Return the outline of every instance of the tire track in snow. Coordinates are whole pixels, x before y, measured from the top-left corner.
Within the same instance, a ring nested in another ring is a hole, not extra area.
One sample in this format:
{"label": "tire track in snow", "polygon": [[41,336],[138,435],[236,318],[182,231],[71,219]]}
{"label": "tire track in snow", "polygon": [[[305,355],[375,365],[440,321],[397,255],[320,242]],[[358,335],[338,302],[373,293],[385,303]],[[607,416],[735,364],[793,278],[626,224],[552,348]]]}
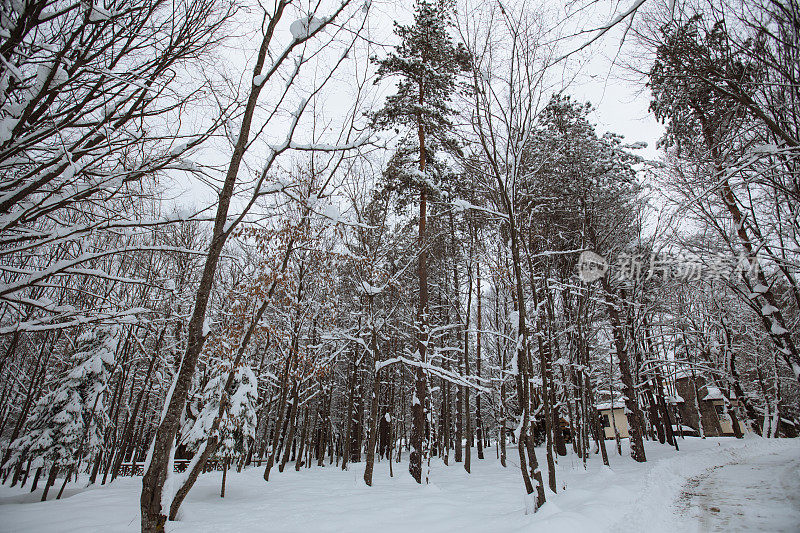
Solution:
{"label": "tire track in snow", "polygon": [[790,532],[800,531],[800,481],[797,474],[800,469],[800,453],[796,448],[749,458],[708,469],[704,473],[689,480],[679,499],[684,505],[685,528],[679,529],[687,531],[720,532],[751,531]]}

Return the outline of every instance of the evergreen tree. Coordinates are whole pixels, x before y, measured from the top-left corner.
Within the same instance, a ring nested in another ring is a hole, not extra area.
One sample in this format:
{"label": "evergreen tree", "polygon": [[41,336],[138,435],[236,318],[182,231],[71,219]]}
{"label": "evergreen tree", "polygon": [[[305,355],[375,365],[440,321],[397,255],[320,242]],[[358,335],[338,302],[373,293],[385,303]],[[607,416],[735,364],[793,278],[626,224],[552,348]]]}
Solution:
{"label": "evergreen tree", "polygon": [[77,339],[76,350],[70,359],[69,370],[57,383],[56,387],[41,398],[34,408],[22,436],[11,444],[11,456],[5,466],[13,465],[27,458],[31,460],[31,468],[50,466],[50,477],[42,499],[46,499],[47,491],[60,470],[73,468],[82,460],[95,454],[102,448],[104,433],[109,421],[105,404],[108,395],[107,384],[112,372],[118,340],[116,328],[99,327],[84,333]]}
{"label": "evergreen tree", "polygon": [[[432,190],[437,189],[435,176],[442,176],[442,164],[436,162],[435,155],[438,149],[453,149],[457,146],[450,133],[452,129],[450,99],[457,87],[457,75],[469,68],[469,57],[463,45],[454,43],[448,32],[452,24],[453,0],[416,0],[414,24],[409,26],[395,24],[395,32],[402,40],[395,52],[378,62],[378,79],[399,76],[396,94],[388,97],[384,107],[374,117],[376,125],[381,128],[395,127],[397,132],[404,128],[406,132],[386,172],[387,186],[402,191],[419,190],[419,237],[420,250],[418,263],[419,297],[417,323],[417,355],[421,365],[427,362],[428,315],[427,257],[424,246],[425,241],[428,197]],[[415,391],[412,398],[412,429],[409,471],[419,484],[422,480],[422,458],[425,448],[425,437],[427,386],[425,372],[422,366],[415,366]]]}
{"label": "evergreen tree", "polygon": [[[621,136],[610,132],[599,137],[588,117],[594,109],[590,103],[581,103],[562,95],[554,95],[539,115],[532,140],[527,144],[524,161],[525,175],[522,187],[519,210],[531,214],[522,222],[527,234],[540,236],[528,242],[531,252],[576,250],[586,245],[582,240],[586,224],[592,225],[596,233],[608,236],[609,241],[599,253],[607,253],[607,249],[623,247],[635,237],[636,229],[635,219],[641,188],[636,179],[636,166],[644,161],[628,149],[641,147],[636,144],[625,146]],[[546,259],[557,269],[571,273],[574,267],[574,259],[567,257]]]}
{"label": "evergreen tree", "polygon": [[227,470],[233,461],[238,458],[239,464],[243,461],[255,436],[257,422],[256,405],[258,400],[257,383],[256,377],[249,366],[244,366],[236,369],[234,376],[233,393],[230,398],[224,417],[220,425],[220,438],[216,455],[223,460],[223,475],[220,495],[224,498]]}
{"label": "evergreen tree", "polygon": [[[249,366],[241,366],[235,370],[231,395],[223,411],[223,415],[219,425],[216,455],[223,460],[223,483],[220,495],[224,497],[226,471],[233,459],[244,457],[248,452],[250,444],[255,437],[257,417],[256,413],[258,397],[256,376]],[[199,396],[198,401],[201,407],[196,418],[185,421],[181,443],[190,452],[197,453],[208,439],[213,436],[211,429],[220,408],[220,403],[228,376],[228,368],[224,365],[220,365]]]}
{"label": "evergreen tree", "polygon": [[213,376],[187,406],[192,408],[196,415],[184,420],[181,432],[182,436],[180,442],[189,453],[196,453],[210,436],[213,423],[218,413],[227,374],[224,370],[216,369]]}
{"label": "evergreen tree", "polygon": [[217,455],[224,458],[231,459],[236,457],[243,458],[248,453],[251,443],[255,437],[257,418],[257,405],[258,399],[257,380],[250,366],[242,366],[237,369],[234,376],[233,392],[230,397],[228,407],[220,430],[223,436]]}
{"label": "evergreen tree", "polygon": [[[729,27],[725,19],[697,14],[680,24],[664,25],[649,79],[652,95],[650,109],[667,127],[661,143],[685,162],[692,162],[699,171],[698,193],[691,193],[692,204],[702,201],[713,190],[735,229],[739,249],[754,266],[752,279],[741,277],[747,289],[741,292],[760,316],[765,331],[788,368],[793,371],[795,380],[800,381],[800,349],[792,332],[792,307],[800,306],[800,289],[793,274],[784,265],[786,253],[773,251],[784,247],[783,225],[797,232],[796,215],[786,216],[786,206],[797,201],[797,106],[784,103],[796,95],[796,76],[787,74],[774,56],[792,56],[791,62],[796,65],[796,36],[796,24],[770,13],[776,26],[768,32],[760,20],[741,19],[745,28]],[[785,305],[775,287],[776,276],[768,275],[773,263],[793,292],[794,305]],[[711,226],[729,241],[726,226],[718,223],[715,216]],[[773,145],[787,151],[787,157],[774,158]],[[763,142],[769,148],[753,150]]]}

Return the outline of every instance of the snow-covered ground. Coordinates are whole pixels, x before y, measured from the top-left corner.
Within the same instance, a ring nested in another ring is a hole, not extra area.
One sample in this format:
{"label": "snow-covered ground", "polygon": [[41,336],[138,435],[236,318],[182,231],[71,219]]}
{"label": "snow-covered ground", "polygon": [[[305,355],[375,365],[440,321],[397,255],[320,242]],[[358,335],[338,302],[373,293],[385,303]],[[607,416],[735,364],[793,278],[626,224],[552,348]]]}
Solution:
{"label": "snow-covered ground", "polygon": [[705,532],[759,531],[782,532],[800,532],[800,457],[795,449],[772,450],[757,457],[747,457],[732,463],[710,469],[689,481],[681,497],[693,519],[686,522],[692,531]]}
{"label": "snow-covered ground", "polygon": [[[169,532],[221,532],[235,531],[308,532],[369,531],[392,532],[509,531],[585,532],[596,531],[704,531],[716,528],[752,531],[800,531],[800,440],[768,440],[752,437],[741,440],[729,438],[688,438],[680,442],[680,453],[659,444],[647,443],[648,463],[636,464],[626,454],[618,457],[610,440],[611,468],[603,467],[599,456],[592,456],[586,470],[573,454],[561,458],[557,469],[559,494],[548,493],[548,502],[538,513],[527,515],[518,466],[513,460],[502,469],[492,448],[483,461],[473,458],[472,474],[465,473],[461,464],[443,465],[434,459],[429,486],[417,486],[405,471],[406,463],[394,464],[394,478],[389,478],[387,461],[376,464],[373,488],[363,485],[363,462],[344,472],[334,467],[295,470],[291,464],[283,474],[273,470],[270,483],[263,482],[261,469],[252,468],[239,473],[229,472],[225,499],[219,499],[220,473],[206,474],[200,479],[184,504],[180,521],[168,524]],[[30,495],[26,489],[0,487],[0,532],[136,531],[139,526],[138,505],[140,478],[123,478],[103,487],[67,486],[63,500],[40,503],[41,489]],[[544,463],[544,452],[539,450],[540,463]]]}

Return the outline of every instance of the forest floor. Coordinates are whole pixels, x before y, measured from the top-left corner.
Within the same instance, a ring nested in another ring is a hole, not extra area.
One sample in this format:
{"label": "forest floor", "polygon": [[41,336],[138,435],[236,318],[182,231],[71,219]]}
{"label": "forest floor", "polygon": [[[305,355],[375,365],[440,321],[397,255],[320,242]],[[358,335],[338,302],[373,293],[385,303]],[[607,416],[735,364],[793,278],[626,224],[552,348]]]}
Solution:
{"label": "forest floor", "polygon": [[[274,469],[269,484],[263,481],[260,467],[228,473],[225,499],[219,497],[221,472],[203,475],[185,501],[179,521],[168,524],[168,532],[223,532],[235,531],[306,532],[444,532],[457,531],[480,532],[545,531],[549,533],[607,531],[800,531],[800,439],[766,440],[751,436],[740,441],[732,438],[687,438],[679,441],[680,451],[653,442],[646,443],[648,462],[636,463],[629,458],[627,443],[623,443],[623,456],[617,455],[613,441],[607,441],[611,467],[604,467],[599,455],[590,456],[586,470],[571,450],[557,464],[558,494],[547,493],[548,502],[536,514],[527,514],[518,464],[510,459],[507,468],[501,467],[493,447],[481,461],[472,449],[472,474],[467,474],[460,463],[447,467],[435,458],[431,463],[430,485],[417,486],[406,472],[406,453],[390,479],[387,461],[376,463],[373,488],[363,485],[363,463],[353,464],[348,472],[332,467],[295,470],[291,463],[283,474]],[[140,478],[122,478],[105,486],[84,488],[85,481],[69,485],[60,501],[40,502],[41,488],[32,494],[25,489],[0,486],[0,532],[138,531]],[[541,449],[536,451],[546,480],[545,454]]]}

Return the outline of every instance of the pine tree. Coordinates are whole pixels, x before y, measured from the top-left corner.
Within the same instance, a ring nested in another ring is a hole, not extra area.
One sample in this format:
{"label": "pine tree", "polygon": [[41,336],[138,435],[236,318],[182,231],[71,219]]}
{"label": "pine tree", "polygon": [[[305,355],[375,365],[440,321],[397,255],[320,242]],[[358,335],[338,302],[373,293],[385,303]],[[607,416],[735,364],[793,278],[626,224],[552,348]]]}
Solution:
{"label": "pine tree", "polygon": [[217,454],[222,457],[230,459],[237,457],[241,459],[247,455],[250,446],[255,437],[255,433],[257,421],[257,407],[258,399],[257,380],[255,375],[249,366],[238,367],[235,373],[233,389],[221,428],[224,439]]}
{"label": "pine tree", "polygon": [[[597,253],[607,254],[614,248],[624,248],[636,239],[637,196],[640,191],[634,168],[643,159],[626,150],[621,137],[609,132],[599,138],[588,118],[593,109],[590,104],[574,101],[568,96],[554,95],[538,117],[536,130],[527,149],[526,169],[530,168],[523,186],[532,193],[526,196],[520,211],[533,213],[525,222],[530,252],[579,250],[588,244]],[[630,344],[623,322],[624,317],[609,303],[608,310],[612,324],[614,347],[626,391],[626,409],[630,412],[632,456],[642,462],[645,458],[642,437],[644,422],[637,398],[636,371],[628,353]],[[557,383],[554,368],[556,357],[549,360],[542,351],[542,380],[551,384],[549,396],[545,394],[543,406],[548,425],[547,434],[548,463],[552,463],[552,450],[554,442],[559,456],[566,453],[565,444],[558,431],[559,409],[555,391]],[[548,258],[540,265],[555,277],[560,277],[566,282],[573,273],[574,264],[565,258]],[[609,302],[617,302],[622,289],[603,279],[601,285],[608,294]],[[546,283],[542,290],[548,305],[548,323],[554,320],[552,289]],[[551,487],[556,484],[551,467]],[[603,241],[599,242],[596,235],[603,235]]]}
{"label": "pine tree", "polygon": [[[216,454],[223,462],[223,479],[220,497],[224,497],[227,468],[234,459],[245,457],[255,436],[256,422],[256,408],[258,399],[257,380],[250,366],[240,366],[234,373],[233,391],[223,411],[223,417],[219,424]],[[211,429],[220,407],[220,403],[228,374],[228,368],[224,365],[220,365],[199,396],[200,411],[194,420],[188,420],[184,425],[183,437],[180,442],[191,452],[198,453],[203,445],[212,435]]]}
{"label": "pine tree", "polygon": [[[452,129],[450,99],[457,87],[457,75],[469,68],[469,57],[463,45],[454,43],[448,32],[452,24],[453,0],[416,0],[414,24],[409,26],[395,24],[395,33],[402,40],[394,53],[379,61],[378,79],[399,76],[396,94],[387,98],[384,108],[374,115],[375,123],[380,128],[395,127],[397,132],[402,128],[407,130],[386,172],[387,186],[402,191],[419,190],[419,238],[420,250],[418,262],[419,296],[417,323],[417,350],[420,363],[426,363],[428,310],[427,257],[424,246],[425,239],[428,196],[437,189],[436,176],[444,176],[443,165],[435,160],[436,150],[457,148],[450,133]],[[425,436],[427,389],[426,375],[421,365],[414,370],[415,391],[412,397],[412,429],[409,471],[419,484],[422,480],[422,456],[425,449]]]}
{"label": "pine tree", "polygon": [[[783,87],[796,92],[796,83],[787,80],[772,54],[796,53],[783,48],[797,49],[791,36],[796,34],[796,26],[781,17],[775,18],[776,28],[769,31],[762,29],[760,20],[746,21],[743,41],[723,20],[713,17],[709,20],[698,14],[681,24],[670,24],[662,28],[662,42],[656,50],[656,60],[648,76],[653,97],[649,108],[667,127],[661,143],[681,158],[709,167],[703,188],[715,192],[731,219],[741,250],[753,265],[760,265],[760,253],[780,265],[785,260],[781,255],[771,253],[772,246],[783,247],[780,240],[773,245],[755,216],[750,215],[753,199],[775,194],[775,205],[796,200],[796,188],[770,179],[770,174],[754,162],[751,146],[765,142],[796,151],[798,147],[796,105],[783,105],[792,94],[770,93]],[[754,269],[756,279],[741,279],[748,287],[744,293],[755,310],[770,309],[770,314],[759,312],[764,329],[787,366],[792,369],[796,380],[800,381],[800,350],[787,326],[789,308],[782,303],[762,265]],[[781,174],[791,175],[796,172],[796,156],[774,162],[767,153],[763,158],[768,167],[786,165]],[[794,291],[796,302],[800,302],[800,291],[793,276],[784,268],[777,268]],[[744,165],[757,173],[739,182],[734,178]],[[779,217],[782,212],[764,212],[764,224],[782,224],[765,217]],[[705,192],[692,198],[692,203],[707,196]],[[764,292],[750,290],[760,286],[767,288]],[[758,94],[767,87],[768,95]],[[715,220],[713,227],[722,228]]]}
{"label": "pine tree", "polygon": [[118,340],[117,328],[99,327],[84,333],[77,339],[76,350],[70,359],[68,370],[53,389],[39,400],[33,410],[22,436],[11,444],[11,456],[5,466],[9,466],[26,459],[31,459],[30,468],[50,467],[50,475],[42,499],[46,499],[49,488],[60,470],[69,469],[67,477],[80,461],[97,453],[103,445],[103,436],[109,421],[105,406],[108,393],[107,384],[112,372]]}
{"label": "pine tree", "polygon": [[218,368],[211,379],[206,383],[201,392],[194,397],[187,407],[191,407],[197,414],[192,418],[188,418],[184,421],[181,434],[180,444],[184,446],[187,452],[196,453],[210,436],[213,423],[219,411],[219,406],[227,375],[224,371]]}

